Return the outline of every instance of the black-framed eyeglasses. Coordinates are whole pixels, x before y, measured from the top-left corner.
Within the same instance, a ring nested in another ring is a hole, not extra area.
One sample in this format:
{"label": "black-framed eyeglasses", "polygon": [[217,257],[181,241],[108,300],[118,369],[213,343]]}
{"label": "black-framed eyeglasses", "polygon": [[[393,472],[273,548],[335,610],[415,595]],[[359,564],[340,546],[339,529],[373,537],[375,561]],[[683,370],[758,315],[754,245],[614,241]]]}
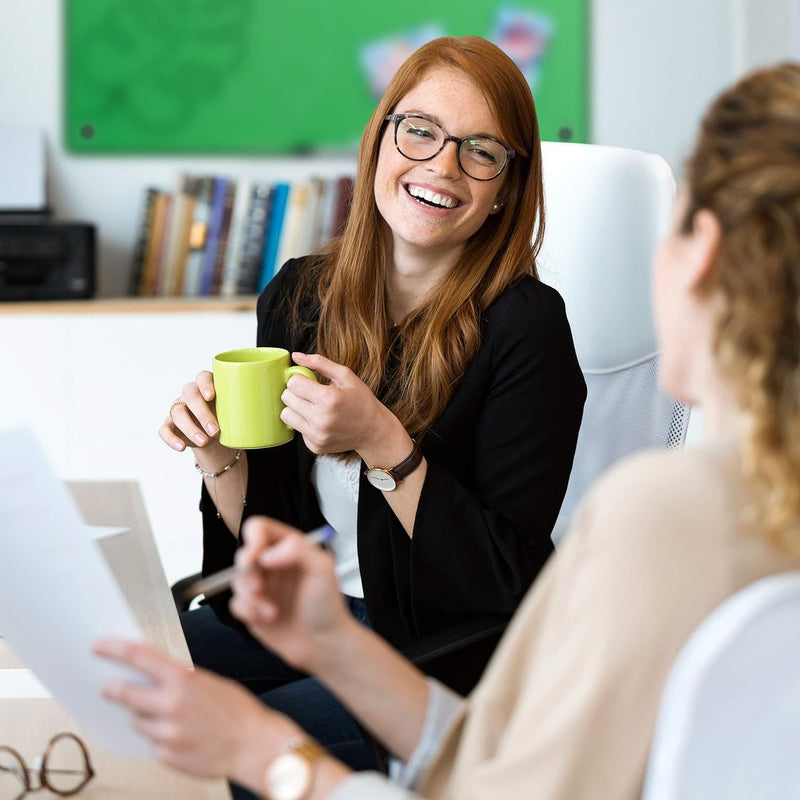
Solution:
{"label": "black-framed eyeglasses", "polygon": [[34,767],[29,767],[19,753],[11,747],[0,745],[0,800],[20,800],[29,793],[46,789],[60,796],[74,795],[87,785],[95,775],[87,747],[79,737],[72,733],[64,732],[52,737]]}
{"label": "black-framed eyeglasses", "polygon": [[502,173],[509,161],[515,157],[515,151],[493,138],[484,136],[469,136],[462,138],[449,135],[440,125],[424,117],[410,114],[391,114],[384,119],[395,123],[395,133],[394,137],[396,148],[404,157],[414,161],[424,161],[431,160],[442,151],[448,141],[453,141],[457,147],[457,160],[462,171],[471,178],[482,181],[487,181],[496,178]]}

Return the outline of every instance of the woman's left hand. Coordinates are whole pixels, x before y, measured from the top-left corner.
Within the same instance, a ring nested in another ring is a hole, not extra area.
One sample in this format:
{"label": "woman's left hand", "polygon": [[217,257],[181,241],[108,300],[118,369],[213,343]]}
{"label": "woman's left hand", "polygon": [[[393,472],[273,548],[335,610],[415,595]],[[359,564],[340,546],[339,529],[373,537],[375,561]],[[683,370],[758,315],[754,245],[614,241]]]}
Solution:
{"label": "woman's left hand", "polygon": [[383,440],[393,425],[400,425],[396,418],[374,395],[367,385],[348,368],[317,354],[292,353],[292,358],[295,363],[309,368],[330,381],[327,385],[315,382],[301,375],[292,375],[281,398],[286,407],[281,413],[281,420],[301,434],[309,450],[316,454],[344,452],[350,450],[359,451]]}
{"label": "woman's left hand", "polygon": [[171,767],[202,777],[234,776],[240,782],[260,782],[266,758],[280,750],[288,739],[299,734],[302,730],[284,715],[271,711],[240,685],[200,669],[190,670],[149,645],[114,639],[103,639],[93,647],[96,654],[130,666],[151,680],[150,685],[113,681],[103,686],[103,696],[129,709],[134,715],[133,726],[156,745],[156,757]]}

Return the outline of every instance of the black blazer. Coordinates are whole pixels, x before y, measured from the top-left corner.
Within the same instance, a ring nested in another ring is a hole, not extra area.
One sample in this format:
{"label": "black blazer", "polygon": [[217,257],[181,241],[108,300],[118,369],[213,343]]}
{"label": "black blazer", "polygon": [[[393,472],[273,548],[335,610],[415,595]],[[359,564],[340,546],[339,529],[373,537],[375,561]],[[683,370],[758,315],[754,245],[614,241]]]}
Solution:
{"label": "black blazer", "polygon": [[[358,554],[366,604],[373,629],[400,649],[424,636],[487,614],[509,618],[552,551],[550,535],[567,488],[586,392],[561,298],[554,289],[527,275],[503,292],[484,314],[481,345],[447,406],[420,444],[429,465],[410,539],[380,492],[361,477],[358,506]],[[248,452],[249,476],[245,515],[268,514],[307,531],[324,523],[309,476],[314,458],[298,434],[290,443],[276,448]],[[264,290],[258,301],[258,345],[313,352],[312,333],[293,338],[287,304],[296,295],[298,274],[307,260],[290,260]],[[230,565],[237,542],[219,519],[204,489],[204,574]],[[213,604],[220,615],[225,616],[227,601],[224,595]]]}

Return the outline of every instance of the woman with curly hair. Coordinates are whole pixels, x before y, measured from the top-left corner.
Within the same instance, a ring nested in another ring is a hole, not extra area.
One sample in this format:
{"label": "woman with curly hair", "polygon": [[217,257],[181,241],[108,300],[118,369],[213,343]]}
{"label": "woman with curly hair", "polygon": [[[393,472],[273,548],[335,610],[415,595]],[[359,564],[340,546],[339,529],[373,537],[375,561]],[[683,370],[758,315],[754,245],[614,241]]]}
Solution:
{"label": "woman with curly hair", "polygon": [[[754,73],[723,93],[707,112],[692,156],[674,229],[664,241],[654,262],[654,294],[658,335],[662,349],[661,381],[668,391],[704,408],[706,442],[692,450],[643,453],[612,469],[593,489],[578,512],[571,534],[526,597],[475,691],[464,701],[424,676],[347,616],[336,598],[329,557],[281,524],[260,518],[249,523],[231,609],[258,638],[326,683],[400,760],[393,784],[375,773],[350,774],[342,764],[313,746],[293,722],[260,707],[237,688],[222,685],[202,673],[190,676],[150,648],[117,642],[103,644],[101,651],[141,669],[154,680],[154,688],[111,685],[107,694],[135,711],[140,729],[157,741],[167,762],[196,774],[229,774],[272,797],[388,800],[411,797],[451,799],[632,800],[640,797],[661,692],[673,660],[692,631],[722,601],[763,576],[800,568],[800,64],[788,64]],[[225,722],[224,708],[234,706],[252,725],[244,732]],[[280,794],[282,769],[293,772],[304,792]],[[226,732],[212,741],[202,731]]]}

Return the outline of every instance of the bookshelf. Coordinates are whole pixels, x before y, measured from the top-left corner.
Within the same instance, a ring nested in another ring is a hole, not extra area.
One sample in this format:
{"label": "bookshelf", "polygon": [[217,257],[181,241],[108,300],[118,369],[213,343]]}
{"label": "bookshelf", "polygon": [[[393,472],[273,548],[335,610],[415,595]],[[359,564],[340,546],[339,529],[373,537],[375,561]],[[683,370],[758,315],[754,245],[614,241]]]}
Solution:
{"label": "bookshelf", "polygon": [[141,200],[128,284],[128,296],[151,297],[229,297],[258,295],[286,260],[313,252],[342,231],[349,210],[354,178],[347,174],[326,178],[313,175],[293,180],[272,181],[248,177],[234,178],[219,174],[197,175],[179,172],[172,191],[150,185],[145,188]]}
{"label": "bookshelf", "polygon": [[0,315],[36,315],[121,314],[196,313],[255,312],[257,299],[256,295],[231,298],[209,297],[187,297],[117,298],[59,301],[13,302],[0,303]]}

